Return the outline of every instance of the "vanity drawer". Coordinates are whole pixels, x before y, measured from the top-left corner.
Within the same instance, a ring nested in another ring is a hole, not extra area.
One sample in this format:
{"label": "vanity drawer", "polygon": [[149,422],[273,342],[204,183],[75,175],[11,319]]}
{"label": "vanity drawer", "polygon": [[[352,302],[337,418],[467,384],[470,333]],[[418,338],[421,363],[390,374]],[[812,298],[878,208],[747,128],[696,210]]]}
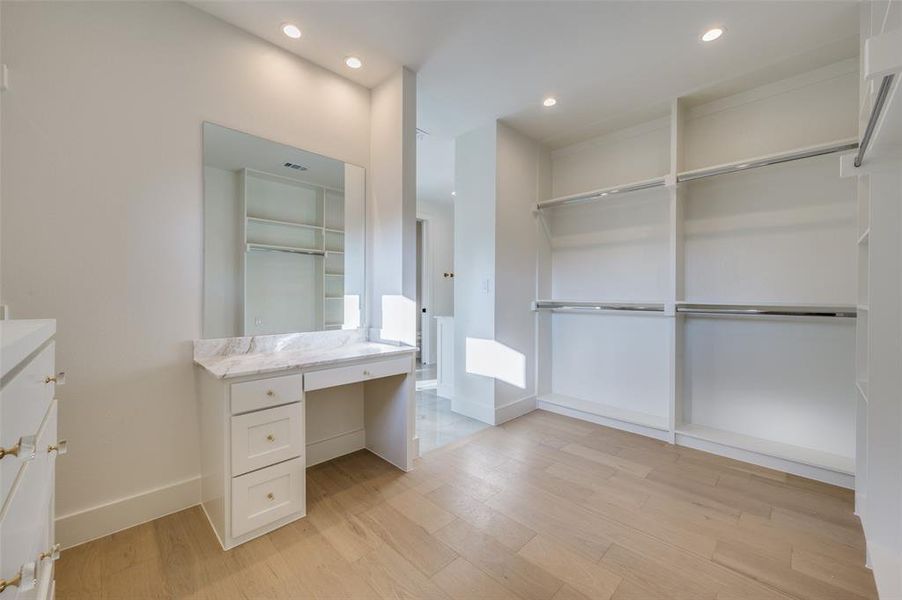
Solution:
{"label": "vanity drawer", "polygon": [[232,537],[237,537],[294,514],[301,516],[305,511],[305,461],[300,457],[240,476],[232,479]]}
{"label": "vanity drawer", "polygon": [[231,435],[232,475],[236,476],[292,458],[302,456],[304,448],[304,412],[303,403],[294,403],[282,406],[231,417]]}
{"label": "vanity drawer", "polygon": [[309,391],[364,381],[372,379],[408,373],[411,369],[411,359],[408,354],[403,357],[364,363],[352,366],[334,368],[311,372],[304,375],[304,390]]}
{"label": "vanity drawer", "polygon": [[269,378],[231,384],[231,414],[237,414],[284,404],[301,401],[303,394],[303,385],[302,374]]}

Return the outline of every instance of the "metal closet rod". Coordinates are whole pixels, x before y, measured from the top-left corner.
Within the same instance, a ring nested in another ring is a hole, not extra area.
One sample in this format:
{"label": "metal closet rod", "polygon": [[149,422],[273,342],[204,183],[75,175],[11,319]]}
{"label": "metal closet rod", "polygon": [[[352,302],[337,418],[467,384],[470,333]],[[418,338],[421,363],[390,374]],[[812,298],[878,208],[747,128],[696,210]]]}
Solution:
{"label": "metal closet rod", "polygon": [[770,157],[696,171],[687,172],[677,175],[677,183],[685,182],[715,176],[739,172],[761,167],[830,154],[853,150],[860,145],[856,142],[844,143],[807,149]]}
{"label": "metal closet rod", "polygon": [[857,308],[848,306],[817,306],[795,305],[750,305],[728,304],[678,304],[676,308],[677,313],[704,315],[764,316],[794,316],[836,318],[857,318]]}
{"label": "metal closet rod", "polygon": [[318,256],[322,256],[326,255],[324,251],[295,248],[271,246],[250,243],[246,245],[248,251],[276,252],[307,255]]}
{"label": "metal closet rod", "polygon": [[664,305],[653,303],[618,303],[596,302],[572,301],[556,301],[540,300],[535,302],[532,309],[537,310],[549,309],[554,310],[583,311],[599,311],[603,310],[612,311],[641,312],[664,312]]}
{"label": "metal closet rod", "polygon": [[542,201],[536,205],[539,210],[549,208],[592,201],[605,197],[655,188],[664,187],[666,183],[664,177],[625,185],[599,189],[588,192]]}
{"label": "metal closet rod", "polygon": [[871,140],[874,130],[882,112],[891,87],[895,77],[895,73],[884,76],[883,78],[872,110],[854,162],[854,167],[860,167]]}

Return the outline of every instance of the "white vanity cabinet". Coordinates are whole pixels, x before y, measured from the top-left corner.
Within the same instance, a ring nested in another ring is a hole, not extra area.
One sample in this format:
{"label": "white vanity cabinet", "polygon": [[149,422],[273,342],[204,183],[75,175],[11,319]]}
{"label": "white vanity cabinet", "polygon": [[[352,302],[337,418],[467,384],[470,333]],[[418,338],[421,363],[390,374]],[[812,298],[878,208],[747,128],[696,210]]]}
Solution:
{"label": "white vanity cabinet", "polygon": [[[228,371],[218,369],[218,358],[196,359],[200,406],[202,482],[202,506],[224,549],[229,549],[307,515],[305,472],[308,466],[365,448],[405,471],[411,469],[415,451],[414,428],[415,401],[414,350],[360,341],[325,361],[313,351],[287,363],[281,352],[247,357],[245,366],[241,364],[244,357],[226,357],[219,361],[229,363]],[[260,362],[278,363],[280,368],[261,367]]]}
{"label": "white vanity cabinet", "polygon": [[54,473],[56,455],[65,451],[65,443],[57,440],[57,402],[54,398],[55,387],[62,376],[55,371],[55,320],[0,321],[0,436],[0,560],[0,600],[46,600],[53,596],[54,563],[60,552],[54,540]]}

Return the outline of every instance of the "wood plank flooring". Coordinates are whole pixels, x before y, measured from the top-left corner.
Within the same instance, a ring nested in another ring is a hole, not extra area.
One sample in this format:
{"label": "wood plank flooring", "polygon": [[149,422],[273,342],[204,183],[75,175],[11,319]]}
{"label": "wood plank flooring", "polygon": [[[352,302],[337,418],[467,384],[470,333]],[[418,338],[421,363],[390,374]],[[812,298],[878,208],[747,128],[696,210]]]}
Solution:
{"label": "wood plank flooring", "polygon": [[222,600],[245,598],[380,598],[570,600],[589,598],[607,600],[785,600],[791,598],[816,600],[877,598],[872,573],[864,567],[864,541],[850,491],[539,410],[426,455],[406,475],[364,450],[308,470],[308,517],[228,552],[222,552],[201,510],[195,507],[63,552],[58,565],[57,594],[58,599],[208,598]]}

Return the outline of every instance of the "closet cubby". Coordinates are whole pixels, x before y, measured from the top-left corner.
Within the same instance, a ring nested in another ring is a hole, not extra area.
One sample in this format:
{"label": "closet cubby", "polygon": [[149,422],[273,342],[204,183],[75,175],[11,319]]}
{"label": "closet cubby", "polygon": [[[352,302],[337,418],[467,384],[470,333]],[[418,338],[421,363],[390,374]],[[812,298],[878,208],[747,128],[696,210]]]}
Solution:
{"label": "closet cubby", "polygon": [[[852,59],[778,81],[728,82],[673,101],[670,115],[552,152],[552,198],[539,202],[538,213],[545,236],[540,269],[539,309],[552,313],[540,318],[539,354],[550,358],[539,366],[539,407],[847,487],[854,485],[857,382],[862,371],[862,320],[866,323],[867,274],[861,262],[867,231],[854,179],[840,178],[839,156],[857,146],[858,63]],[[641,312],[643,302],[664,305],[658,313]],[[606,310],[617,301],[627,305]]]}
{"label": "closet cubby", "polygon": [[299,332],[342,327],[344,319],[344,190],[252,169],[243,169],[241,173],[241,196],[244,255],[242,276],[243,282],[243,335],[260,335],[295,331]]}

